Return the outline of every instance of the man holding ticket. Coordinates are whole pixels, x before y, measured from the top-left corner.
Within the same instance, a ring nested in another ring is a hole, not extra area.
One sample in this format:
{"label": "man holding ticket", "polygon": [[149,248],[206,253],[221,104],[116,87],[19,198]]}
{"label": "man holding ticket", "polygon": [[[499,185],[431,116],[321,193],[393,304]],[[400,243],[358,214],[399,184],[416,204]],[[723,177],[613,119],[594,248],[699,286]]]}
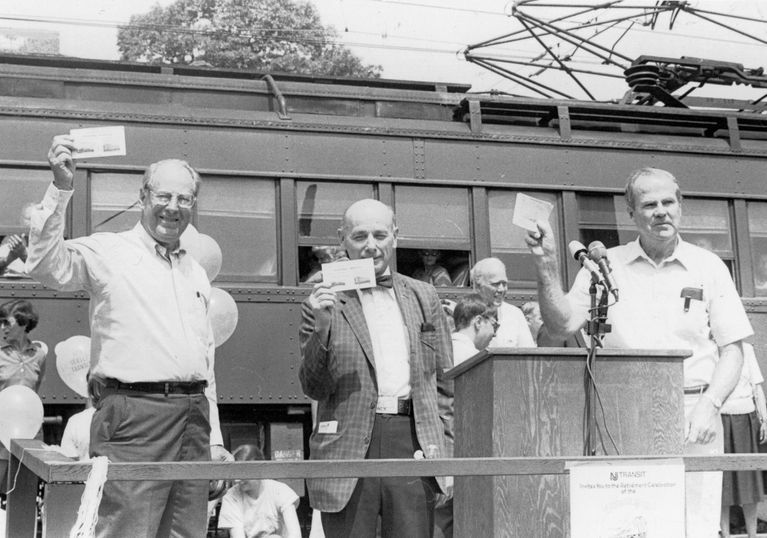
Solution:
{"label": "man holding ticket", "polygon": [[[723,453],[722,423],[718,411],[737,383],[743,362],[742,341],[753,332],[727,267],[715,254],[686,242],[678,235],[682,212],[682,198],[676,179],[668,171],[643,167],[628,178],[625,193],[628,212],[638,231],[638,238],[630,243],[606,250],[617,292],[611,295],[607,321],[612,327],[604,339],[604,347],[635,348],[691,349],[693,354],[684,362],[685,453],[691,455]],[[590,303],[589,288],[592,277],[586,265],[578,274],[570,292],[566,295],[561,288],[556,242],[547,220],[539,220],[535,231],[529,231],[526,241],[534,255],[538,277],[539,299],[544,322],[549,331],[564,338],[578,330],[588,321]],[[721,473],[686,473],[687,538],[717,537],[718,533],[721,492]]]}
{"label": "man holding ticket", "polygon": [[[316,285],[303,305],[300,338],[302,357],[300,377],[304,393],[319,402],[317,421],[310,440],[311,459],[412,458],[416,455],[430,457],[446,457],[452,445],[452,384],[441,377],[452,365],[451,340],[445,316],[434,286],[390,271],[390,264],[397,245],[397,229],[392,208],[370,199],[356,202],[347,209],[338,234],[350,261],[323,265],[323,282]],[[436,494],[446,490],[443,478],[424,477],[417,479],[387,478],[307,479],[312,507],[322,512],[323,529],[328,537],[375,536],[379,514],[383,536],[431,537]]]}
{"label": "man holding ticket", "polygon": [[[64,241],[65,211],[73,192],[75,137],[64,135],[54,137],[48,156],[54,179],[42,202],[33,210],[26,267],[31,276],[50,288],[66,291],[86,290],[90,296],[91,360],[89,391],[96,409],[91,425],[90,456],[107,456],[110,461],[205,461],[232,458],[223,448],[217,412],[214,371],[214,343],[206,311],[211,288],[204,269],[180,248],[180,237],[189,223],[200,185],[199,174],[182,160],[163,160],[148,167],[139,194],[141,218],[133,229],[120,233],[101,233]],[[204,536],[207,526],[208,481],[107,481],[104,487],[96,531],[98,536]]]}

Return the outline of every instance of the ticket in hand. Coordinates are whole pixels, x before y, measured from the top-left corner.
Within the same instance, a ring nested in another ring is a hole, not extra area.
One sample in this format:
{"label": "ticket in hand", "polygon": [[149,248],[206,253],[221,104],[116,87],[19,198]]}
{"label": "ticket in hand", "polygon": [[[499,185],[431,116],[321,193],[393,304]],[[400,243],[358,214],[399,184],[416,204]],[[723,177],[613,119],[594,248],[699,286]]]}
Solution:
{"label": "ticket in hand", "polygon": [[535,223],[537,221],[547,221],[553,208],[553,204],[547,201],[534,198],[523,193],[517,193],[516,200],[512,220],[513,224],[530,231],[536,232],[538,229]]}
{"label": "ticket in hand", "polygon": [[126,147],[124,126],[111,126],[107,127],[72,129],[69,134],[74,140],[75,149],[72,153],[73,159],[88,159],[101,157],[118,156],[126,155]]}
{"label": "ticket in hand", "polygon": [[322,266],[323,283],[330,285],[334,291],[340,291],[354,289],[364,289],[374,287],[376,283],[374,264],[372,257],[354,260],[334,262],[320,265]]}

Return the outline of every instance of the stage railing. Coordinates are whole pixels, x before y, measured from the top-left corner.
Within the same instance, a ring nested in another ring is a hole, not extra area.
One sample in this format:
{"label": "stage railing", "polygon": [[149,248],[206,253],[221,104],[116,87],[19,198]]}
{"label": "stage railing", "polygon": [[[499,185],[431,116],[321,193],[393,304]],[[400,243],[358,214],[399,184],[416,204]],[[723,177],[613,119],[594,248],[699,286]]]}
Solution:
{"label": "stage railing", "polygon": [[[107,480],[250,479],[275,479],[401,476],[449,476],[556,475],[568,473],[568,463],[582,461],[648,461],[681,458],[684,462],[686,472],[767,469],[767,454],[728,454],[716,456],[627,456],[476,458],[424,459],[268,461],[225,463],[211,462],[179,463],[111,463],[108,467]],[[48,448],[39,440],[11,440],[10,479],[14,487],[8,496],[6,536],[12,538],[34,536],[37,512],[38,479],[46,484],[42,526],[43,538],[66,534],[79,505],[79,494],[92,466],[87,462],[78,462]]]}

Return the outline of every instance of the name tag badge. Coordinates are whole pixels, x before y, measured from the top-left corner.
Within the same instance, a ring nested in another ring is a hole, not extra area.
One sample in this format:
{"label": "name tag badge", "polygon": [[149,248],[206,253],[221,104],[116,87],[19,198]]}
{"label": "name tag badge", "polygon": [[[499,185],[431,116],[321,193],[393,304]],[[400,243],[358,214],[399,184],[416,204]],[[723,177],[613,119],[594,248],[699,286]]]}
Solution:
{"label": "name tag badge", "polygon": [[377,401],[376,410],[377,413],[388,414],[397,414],[398,410],[398,398],[393,396],[379,396]]}
{"label": "name tag badge", "polygon": [[333,420],[329,421],[320,422],[318,426],[318,433],[323,434],[333,434],[337,433],[338,427],[338,420]]}

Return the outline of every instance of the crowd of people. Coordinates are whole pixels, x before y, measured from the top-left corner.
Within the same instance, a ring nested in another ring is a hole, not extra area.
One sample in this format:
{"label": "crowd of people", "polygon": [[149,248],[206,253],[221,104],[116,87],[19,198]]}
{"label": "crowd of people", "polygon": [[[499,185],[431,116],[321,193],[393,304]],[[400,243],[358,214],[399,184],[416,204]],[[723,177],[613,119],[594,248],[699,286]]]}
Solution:
{"label": "crowd of people", "polygon": [[[451,457],[453,448],[453,386],[444,373],[486,349],[562,345],[589,322],[591,274],[580,270],[570,291],[563,290],[557,240],[548,221],[537,221],[525,237],[537,271],[538,302],[516,307],[507,301],[508,281],[506,265],[498,258],[479,259],[469,271],[473,290],[446,307],[434,287],[451,283],[435,249],[420,251],[423,265],[411,278],[393,269],[399,231],[392,207],[367,198],[353,203],[343,214],[338,247],[314,252],[323,263],[372,258],[377,286],[367,289],[340,291],[322,280],[319,264],[310,274],[311,291],[302,306],[299,334],[301,363],[298,375],[304,393],[317,403],[310,444],[310,458],[324,460]],[[50,289],[87,291],[90,297],[92,353],[87,410],[70,420],[63,444],[72,457],[107,456],[110,461],[251,461],[265,458],[258,445],[241,446],[231,454],[225,449],[218,418],[212,332],[206,316],[211,287],[203,268],[180,247],[180,237],[189,223],[202,184],[198,173],[185,161],[170,159],[149,165],[138,193],[141,216],[132,230],[64,240],[65,211],[74,189],[73,139],[57,135],[47,153],[54,179],[41,203],[29,207],[29,233],[7,240],[9,258],[25,260],[24,271]],[[682,195],[677,179],[664,169],[642,168],[629,177],[625,192],[628,212],[637,229],[638,239],[606,252],[621,294],[606,315],[612,330],[604,336],[604,347],[692,349],[684,364],[685,454],[755,451],[767,438],[767,415],[761,377],[752,347],[743,342],[754,334],[727,267],[716,255],[681,238]],[[452,536],[452,481],[446,477],[308,478],[309,497],[327,537]],[[180,479],[176,481],[106,482],[99,510],[97,536],[203,536],[207,527],[208,483]],[[765,497],[761,473],[687,473],[687,537],[702,538],[729,534],[729,506],[742,505],[750,537],[755,532],[756,504]],[[296,513],[298,496],[284,484],[268,480],[237,481],[223,496],[218,523],[233,536],[301,536]],[[38,390],[44,373],[47,347],[28,336],[39,320],[31,304],[18,299],[0,306],[0,388],[19,383]]]}

